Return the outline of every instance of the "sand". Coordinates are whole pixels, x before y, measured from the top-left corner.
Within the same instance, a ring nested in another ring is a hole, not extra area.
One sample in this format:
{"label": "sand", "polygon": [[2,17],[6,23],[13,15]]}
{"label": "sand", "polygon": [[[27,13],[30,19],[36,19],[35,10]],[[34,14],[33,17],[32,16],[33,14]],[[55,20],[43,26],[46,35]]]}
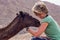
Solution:
{"label": "sand", "polygon": [[[8,40],[31,40],[32,36],[30,33],[26,33],[22,34],[18,34],[13,37],[10,39]],[[39,36],[47,36],[43,33],[43,34]]]}

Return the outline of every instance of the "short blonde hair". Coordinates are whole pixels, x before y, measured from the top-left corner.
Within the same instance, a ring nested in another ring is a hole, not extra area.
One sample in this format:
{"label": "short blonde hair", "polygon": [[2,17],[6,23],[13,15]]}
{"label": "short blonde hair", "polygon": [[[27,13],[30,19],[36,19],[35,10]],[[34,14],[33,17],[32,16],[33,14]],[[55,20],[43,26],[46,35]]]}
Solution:
{"label": "short blonde hair", "polygon": [[39,13],[43,12],[47,14],[48,12],[48,10],[45,4],[46,3],[44,3],[41,1],[40,1],[36,3],[35,4],[32,9],[33,12]]}

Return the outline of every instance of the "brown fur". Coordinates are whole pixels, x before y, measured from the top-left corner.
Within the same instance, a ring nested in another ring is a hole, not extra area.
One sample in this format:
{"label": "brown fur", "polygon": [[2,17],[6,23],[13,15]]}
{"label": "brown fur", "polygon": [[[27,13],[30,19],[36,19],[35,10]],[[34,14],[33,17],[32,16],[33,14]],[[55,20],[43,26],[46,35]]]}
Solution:
{"label": "brown fur", "polygon": [[40,24],[40,22],[36,19],[29,15],[28,13],[20,11],[20,14],[17,14],[17,15],[11,23],[6,27],[2,29],[0,29],[0,40],[7,40],[15,35],[24,28],[31,26],[38,27]]}

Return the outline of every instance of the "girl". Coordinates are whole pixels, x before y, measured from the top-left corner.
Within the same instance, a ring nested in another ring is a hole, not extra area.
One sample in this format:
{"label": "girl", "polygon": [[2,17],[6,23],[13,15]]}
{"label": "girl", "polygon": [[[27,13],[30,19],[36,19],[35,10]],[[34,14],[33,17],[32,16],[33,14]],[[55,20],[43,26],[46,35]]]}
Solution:
{"label": "girl", "polygon": [[50,40],[60,40],[60,31],[59,26],[55,20],[54,20],[52,16],[48,15],[48,10],[46,6],[43,2],[40,1],[40,2],[35,3],[35,4],[32,9],[32,10],[35,14],[37,16],[41,19],[41,25],[39,27],[37,32],[31,31],[33,30],[29,28],[27,29],[29,33],[30,33],[35,37],[31,39],[34,40],[44,40],[40,38],[39,39],[39,35],[41,35],[44,31],[47,36],[48,37],[52,39]]}

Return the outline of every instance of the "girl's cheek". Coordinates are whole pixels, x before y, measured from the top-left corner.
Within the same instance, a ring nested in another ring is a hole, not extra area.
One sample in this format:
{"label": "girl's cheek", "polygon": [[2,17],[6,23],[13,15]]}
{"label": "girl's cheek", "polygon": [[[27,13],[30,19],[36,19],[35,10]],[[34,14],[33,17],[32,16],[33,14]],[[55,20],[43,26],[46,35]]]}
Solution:
{"label": "girl's cheek", "polygon": [[45,16],[41,15],[40,18],[43,18]]}
{"label": "girl's cheek", "polygon": [[43,15],[40,15],[40,17],[43,17]]}
{"label": "girl's cheek", "polygon": [[43,18],[43,15],[38,15],[39,18]]}
{"label": "girl's cheek", "polygon": [[42,18],[42,16],[38,16],[41,18]]}

